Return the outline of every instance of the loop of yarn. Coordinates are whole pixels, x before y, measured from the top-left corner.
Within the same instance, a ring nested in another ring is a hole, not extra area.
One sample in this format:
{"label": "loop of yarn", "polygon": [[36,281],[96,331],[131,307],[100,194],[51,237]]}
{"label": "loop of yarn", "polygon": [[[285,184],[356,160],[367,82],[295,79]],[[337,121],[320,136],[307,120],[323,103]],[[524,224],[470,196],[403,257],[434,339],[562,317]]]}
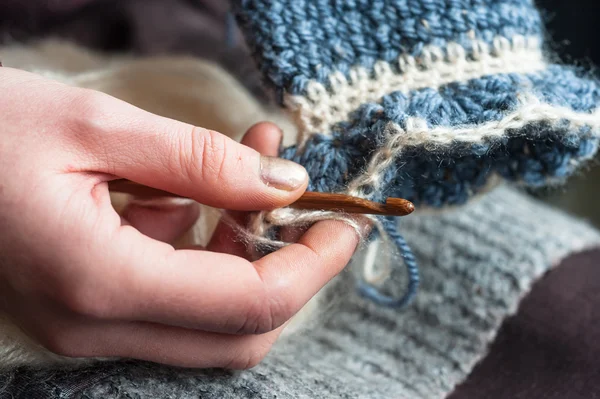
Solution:
{"label": "loop of yarn", "polygon": [[378,305],[387,307],[398,308],[402,308],[410,304],[414,299],[418,290],[420,281],[418,265],[414,255],[408,244],[402,235],[398,231],[397,221],[391,217],[385,217],[380,219],[384,230],[388,238],[392,240],[403,259],[405,268],[408,275],[408,281],[405,293],[398,299],[383,293],[376,287],[366,281],[359,282],[358,289],[360,294]]}
{"label": "loop of yarn", "polygon": [[[257,258],[265,254],[287,246],[292,243],[277,239],[274,230],[284,227],[302,227],[309,226],[319,221],[330,220],[342,221],[354,229],[362,246],[367,239],[381,239],[385,246],[393,245],[401,256],[408,276],[407,291],[399,298],[394,298],[379,291],[375,284],[377,280],[386,280],[395,268],[390,261],[384,262],[383,271],[377,278],[373,278],[371,271],[363,267],[363,278],[358,283],[358,291],[362,296],[376,304],[382,306],[396,308],[402,308],[411,303],[417,292],[419,284],[419,274],[417,262],[409,246],[403,236],[398,232],[397,221],[395,217],[378,217],[366,215],[352,215],[329,211],[312,211],[283,208],[272,211],[264,211],[253,214],[247,228],[240,225],[224,212],[223,220],[235,229],[240,237],[247,246],[253,258]],[[373,227],[373,232],[367,236],[363,224],[368,221]],[[389,248],[382,253],[392,253],[393,249]]]}

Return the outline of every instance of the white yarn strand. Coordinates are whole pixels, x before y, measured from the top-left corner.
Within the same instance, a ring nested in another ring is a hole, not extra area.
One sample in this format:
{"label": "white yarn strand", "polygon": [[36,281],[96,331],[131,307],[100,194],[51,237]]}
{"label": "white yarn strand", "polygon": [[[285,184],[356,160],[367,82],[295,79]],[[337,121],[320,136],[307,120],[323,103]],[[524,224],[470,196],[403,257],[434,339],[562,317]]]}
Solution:
{"label": "white yarn strand", "polygon": [[288,208],[282,208],[271,211],[263,211],[252,215],[251,220],[247,229],[241,226],[227,214],[224,211],[222,220],[237,231],[241,239],[246,243],[261,246],[272,249],[282,248],[293,243],[271,239],[266,237],[271,227],[300,227],[309,226],[317,222],[327,220],[337,220],[345,223],[353,229],[361,242],[365,239],[365,230],[364,226],[365,222],[376,225],[379,223],[376,218],[369,215],[352,215],[330,211],[308,210],[299,210]]}
{"label": "white yarn strand", "polygon": [[285,96],[285,103],[299,126],[298,144],[302,146],[311,135],[317,133],[328,134],[335,124],[348,119],[350,113],[365,103],[380,102],[384,96],[394,92],[407,92],[425,87],[438,88],[452,82],[462,82],[492,74],[505,73],[531,73],[545,69],[546,65],[538,38],[534,37],[515,36],[510,40],[503,37],[497,37],[491,46],[483,42],[474,40],[472,46],[473,50],[470,56],[465,48],[456,43],[449,43],[446,49],[428,45],[419,57],[403,55],[397,60],[397,72],[392,64],[381,61],[375,64],[373,78],[364,67],[356,67],[351,70],[348,78],[336,71],[329,78],[330,90],[315,80],[308,83],[306,96],[289,95]]}
{"label": "white yarn strand", "polygon": [[447,145],[453,143],[473,143],[504,136],[507,131],[521,129],[530,124],[543,121],[554,124],[567,120],[574,128],[589,126],[596,135],[600,129],[600,109],[592,113],[577,112],[565,107],[542,103],[535,95],[522,95],[519,107],[512,113],[497,121],[492,121],[478,125],[451,127],[438,127],[430,128],[425,120],[418,118],[408,118],[405,129],[393,122],[388,125],[388,139],[384,146],[373,155],[364,173],[355,178],[349,185],[347,194],[361,197],[364,188],[370,186],[377,189],[381,180],[381,176],[393,163],[406,147],[424,145]]}

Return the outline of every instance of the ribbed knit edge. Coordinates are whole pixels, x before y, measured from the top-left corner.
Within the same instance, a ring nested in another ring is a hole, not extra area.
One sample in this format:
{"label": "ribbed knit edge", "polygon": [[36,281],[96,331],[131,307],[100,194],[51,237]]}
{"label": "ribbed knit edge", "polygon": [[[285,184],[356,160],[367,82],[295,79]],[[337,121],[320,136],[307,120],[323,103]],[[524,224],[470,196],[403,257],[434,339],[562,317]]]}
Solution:
{"label": "ribbed knit edge", "polygon": [[275,349],[262,365],[252,370],[236,373],[220,373],[182,372],[159,366],[134,364],[84,392],[83,398],[167,397],[190,398],[368,398],[444,398],[464,379],[483,356],[505,318],[515,313],[521,298],[528,293],[533,283],[568,255],[600,244],[600,234],[587,224],[529,198],[512,188],[500,187],[470,205],[442,215],[417,215],[402,220],[401,228],[420,261],[423,284],[414,305],[403,311],[378,308],[355,295],[349,273],[344,273],[328,292],[328,297],[335,298],[336,305],[322,317],[321,322],[290,338]]}

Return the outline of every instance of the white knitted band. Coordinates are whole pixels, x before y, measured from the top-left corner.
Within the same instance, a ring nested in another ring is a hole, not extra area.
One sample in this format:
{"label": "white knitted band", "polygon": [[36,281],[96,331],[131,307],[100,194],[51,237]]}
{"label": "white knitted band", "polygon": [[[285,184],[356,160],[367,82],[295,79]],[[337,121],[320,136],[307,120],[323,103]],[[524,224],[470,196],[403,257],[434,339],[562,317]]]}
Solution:
{"label": "white knitted band", "polygon": [[496,37],[492,46],[474,39],[471,53],[457,43],[449,43],[446,49],[433,46],[427,46],[419,57],[404,55],[398,59],[397,69],[387,62],[379,62],[375,65],[373,77],[362,67],[352,68],[349,80],[341,73],[334,73],[329,78],[331,89],[316,81],[312,81],[308,84],[306,96],[286,96],[285,103],[299,127],[298,144],[303,145],[310,135],[317,133],[328,134],[333,125],[348,119],[350,113],[366,103],[380,101],[386,95],[397,91],[405,92],[426,87],[435,88],[454,82],[462,82],[492,74],[505,73],[530,73],[543,70],[546,66],[538,37],[515,36],[510,40],[503,37]]}

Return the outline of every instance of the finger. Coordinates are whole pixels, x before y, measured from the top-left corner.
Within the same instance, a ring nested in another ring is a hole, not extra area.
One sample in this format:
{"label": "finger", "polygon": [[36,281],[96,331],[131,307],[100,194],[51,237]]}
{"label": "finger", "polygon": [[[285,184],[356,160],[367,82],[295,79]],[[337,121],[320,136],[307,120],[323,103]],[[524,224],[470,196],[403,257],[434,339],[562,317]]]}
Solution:
{"label": "finger", "polygon": [[[181,367],[194,368],[207,368],[246,369],[254,367],[266,356],[281,333],[281,328],[263,335],[233,335],[221,334],[148,323],[136,322],[132,323],[120,322],[114,322],[109,325],[103,324],[99,325],[95,328],[78,332],[76,338],[81,337],[83,345],[90,345],[94,345],[83,353],[88,357],[109,357],[130,358]],[[75,352],[73,357],[80,357],[82,353]]]}
{"label": "finger", "polygon": [[136,230],[124,226],[118,234],[112,236],[113,243],[101,246],[112,249],[101,253],[88,252],[88,259],[77,259],[78,263],[92,263],[74,269],[69,278],[79,283],[62,291],[68,295],[61,300],[72,310],[95,318],[145,321],[208,331],[230,333],[263,333],[273,330],[289,319],[347,264],[356,247],[358,239],[354,230],[340,221],[317,222],[297,243],[266,256],[253,264],[239,257],[205,251],[171,250],[163,243],[151,241]]}
{"label": "finger", "polygon": [[[359,242],[359,237],[355,229],[342,221],[320,221],[307,230],[297,241],[254,262],[255,267],[260,275],[263,282],[269,289],[269,297],[279,305],[280,313],[276,307],[271,309],[275,325],[285,320],[286,315],[294,314],[299,310],[331,280],[345,268],[353,255]],[[368,226],[364,225],[362,234],[366,233]]]}
{"label": "finger", "polygon": [[277,156],[283,137],[283,132],[275,124],[268,122],[261,122],[254,125],[249,129],[241,140],[241,144],[252,148],[260,153],[260,154],[270,156]]}
{"label": "finger", "polygon": [[147,201],[136,200],[129,203],[123,211],[122,216],[129,224],[148,237],[171,244],[191,229],[198,219],[200,211],[199,204],[192,202],[181,203],[170,199],[155,199],[157,200]]}
{"label": "finger", "polygon": [[[73,136],[88,160],[84,168],[132,180],[136,182],[184,196],[213,207],[235,210],[250,210],[271,209],[289,204],[302,195],[308,183],[308,176],[304,168],[292,162],[273,157],[261,157],[258,151],[241,144],[219,133],[152,114],[109,96],[91,91],[82,91],[80,97],[75,100],[71,112]],[[96,154],[91,160],[88,154]]]}
{"label": "finger", "polygon": [[86,318],[55,309],[50,310],[46,307],[42,313],[36,308],[38,314],[35,318],[27,317],[20,323],[36,340],[53,353],[68,357],[79,358],[128,358],[170,365],[176,367],[245,369],[255,366],[266,356],[281,333],[284,326],[263,335],[228,335],[187,329],[146,322],[103,321]]}
{"label": "finger", "polygon": [[[218,225],[207,247],[208,250],[216,252],[227,253],[243,257],[247,256],[246,246],[244,242],[240,240],[239,234],[236,230],[236,226],[246,227],[247,214],[230,212],[226,221],[221,221]],[[283,134],[277,126],[271,123],[263,122],[252,126],[244,136],[241,141],[241,143],[256,150],[264,155],[275,156],[278,152],[278,148],[281,143]]]}

